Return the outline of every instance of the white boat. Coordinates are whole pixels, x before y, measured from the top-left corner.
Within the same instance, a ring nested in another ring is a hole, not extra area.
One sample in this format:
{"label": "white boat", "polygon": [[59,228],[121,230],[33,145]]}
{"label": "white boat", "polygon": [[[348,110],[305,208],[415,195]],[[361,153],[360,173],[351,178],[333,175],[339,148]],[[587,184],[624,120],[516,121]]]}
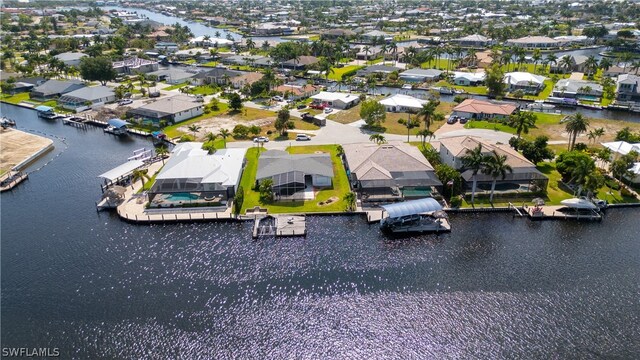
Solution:
{"label": "white boat", "polygon": [[584,210],[597,210],[598,206],[591,201],[581,198],[573,198],[571,199],[561,200],[561,204],[565,206],[573,209]]}
{"label": "white boat", "polygon": [[410,84],[404,84],[402,87],[402,89],[412,90],[410,89],[412,89],[412,85]]}
{"label": "white boat", "polygon": [[547,110],[551,110],[555,108],[555,106],[551,104],[547,104],[541,101],[534,101],[536,102],[527,105],[527,109],[534,110],[540,110],[544,111]]}
{"label": "white boat", "polygon": [[386,205],[382,205],[384,212],[380,225],[381,230],[393,233],[402,233],[447,232],[451,230],[450,224],[446,214],[442,209],[442,207],[434,198],[425,198]]}

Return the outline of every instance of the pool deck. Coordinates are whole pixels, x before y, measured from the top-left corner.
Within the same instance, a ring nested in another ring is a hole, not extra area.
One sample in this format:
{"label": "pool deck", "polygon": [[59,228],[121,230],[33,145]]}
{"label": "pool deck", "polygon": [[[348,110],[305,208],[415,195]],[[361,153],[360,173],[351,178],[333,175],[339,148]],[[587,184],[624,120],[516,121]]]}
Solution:
{"label": "pool deck", "polygon": [[[178,208],[156,209],[146,209],[145,204],[149,200],[142,194],[137,194],[138,190],[142,187],[142,183],[139,181],[132,186],[128,187],[124,195],[125,199],[123,203],[117,207],[117,213],[121,218],[130,222],[141,223],[150,223],[196,221],[225,220],[233,220],[235,217],[230,206],[223,211],[218,208],[214,209],[198,208]],[[148,168],[148,173],[152,175],[159,171],[163,165],[162,161],[151,164]]]}

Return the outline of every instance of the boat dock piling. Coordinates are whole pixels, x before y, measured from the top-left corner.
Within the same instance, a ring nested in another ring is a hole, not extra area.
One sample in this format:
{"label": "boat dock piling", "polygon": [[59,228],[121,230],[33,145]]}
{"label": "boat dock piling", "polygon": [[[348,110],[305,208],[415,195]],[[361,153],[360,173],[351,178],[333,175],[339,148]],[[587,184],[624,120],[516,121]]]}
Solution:
{"label": "boat dock piling", "polygon": [[582,220],[601,221],[603,217],[601,213],[597,211],[593,210],[588,213],[578,213],[580,212],[567,213],[559,211],[561,208],[565,208],[565,206],[543,206],[536,208],[527,208],[526,213],[531,220],[565,220],[569,219],[576,220]]}
{"label": "boat dock piling", "polygon": [[8,191],[12,189],[26,179],[28,179],[28,173],[20,171],[11,171],[2,176],[0,186],[0,192]]}

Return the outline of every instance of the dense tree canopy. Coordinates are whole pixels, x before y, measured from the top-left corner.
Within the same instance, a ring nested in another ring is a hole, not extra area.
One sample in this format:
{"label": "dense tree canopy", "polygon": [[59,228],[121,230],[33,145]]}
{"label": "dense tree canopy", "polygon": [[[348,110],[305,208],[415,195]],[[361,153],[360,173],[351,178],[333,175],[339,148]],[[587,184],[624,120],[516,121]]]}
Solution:
{"label": "dense tree canopy", "polygon": [[80,74],[82,78],[88,81],[98,81],[105,86],[107,81],[111,81],[116,78],[117,74],[112,65],[111,59],[106,57],[95,57],[97,58],[85,57],[80,60]]}

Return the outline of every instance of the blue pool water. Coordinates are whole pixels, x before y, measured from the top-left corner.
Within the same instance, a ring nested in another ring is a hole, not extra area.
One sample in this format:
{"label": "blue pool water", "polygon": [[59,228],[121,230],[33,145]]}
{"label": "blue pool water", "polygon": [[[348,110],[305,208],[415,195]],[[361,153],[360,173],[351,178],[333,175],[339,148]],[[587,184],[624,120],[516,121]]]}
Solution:
{"label": "blue pool water", "polygon": [[186,201],[195,200],[199,198],[199,197],[200,196],[189,193],[177,193],[169,195],[168,200],[175,201]]}

